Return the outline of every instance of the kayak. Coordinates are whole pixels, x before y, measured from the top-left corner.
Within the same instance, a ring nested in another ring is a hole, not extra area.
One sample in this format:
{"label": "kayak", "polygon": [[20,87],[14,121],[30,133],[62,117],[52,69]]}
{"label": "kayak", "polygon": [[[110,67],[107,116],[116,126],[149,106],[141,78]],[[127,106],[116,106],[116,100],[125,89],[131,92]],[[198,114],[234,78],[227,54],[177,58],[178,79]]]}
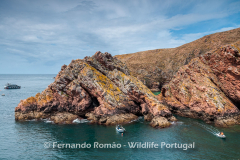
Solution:
{"label": "kayak", "polygon": [[221,138],[226,138],[226,136],[225,135],[221,135],[220,133],[219,133],[215,135]]}

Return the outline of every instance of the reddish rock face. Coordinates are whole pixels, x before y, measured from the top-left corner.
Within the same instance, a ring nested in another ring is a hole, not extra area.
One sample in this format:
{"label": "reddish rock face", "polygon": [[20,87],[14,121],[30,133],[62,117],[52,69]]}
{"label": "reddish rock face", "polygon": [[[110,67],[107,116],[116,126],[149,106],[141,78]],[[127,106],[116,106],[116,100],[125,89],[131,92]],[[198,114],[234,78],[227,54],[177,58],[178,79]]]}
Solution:
{"label": "reddish rock face", "polygon": [[108,53],[96,52],[94,56],[90,57],[85,57],[84,60],[73,60],[68,66],[62,65],[61,70],[56,77],[54,82],[47,87],[42,93],[38,93],[35,97],[31,97],[21,101],[15,109],[15,116],[16,120],[20,120],[36,118],[50,118],[59,123],[67,121],[71,121],[73,118],[86,117],[94,123],[105,124],[107,125],[119,123],[126,123],[137,118],[137,115],[150,115],[150,120],[155,117],[165,120],[161,122],[161,126],[168,127],[172,118],[172,114],[165,105],[161,104],[150,90],[139,80],[131,76],[129,71],[125,64],[120,61],[116,58],[114,58]]}
{"label": "reddish rock face", "polygon": [[168,104],[169,108],[175,113],[182,116],[194,118],[200,118],[209,123],[213,122],[219,126],[227,126],[236,124],[240,124],[240,114],[239,109],[234,105],[239,105],[240,99],[239,95],[240,91],[240,63],[239,52],[232,46],[225,46],[213,51],[207,53],[203,55],[198,58],[193,59],[188,65],[181,67],[175,76],[170,83],[162,88],[162,93],[158,97],[158,99],[163,101]]}
{"label": "reddish rock face", "polygon": [[214,73],[217,77],[219,81],[219,86],[228,97],[235,102],[239,104],[240,104],[240,55],[237,49],[234,49],[234,45],[230,46],[220,48],[212,53],[209,53],[202,56],[200,58],[203,63],[209,66]]}

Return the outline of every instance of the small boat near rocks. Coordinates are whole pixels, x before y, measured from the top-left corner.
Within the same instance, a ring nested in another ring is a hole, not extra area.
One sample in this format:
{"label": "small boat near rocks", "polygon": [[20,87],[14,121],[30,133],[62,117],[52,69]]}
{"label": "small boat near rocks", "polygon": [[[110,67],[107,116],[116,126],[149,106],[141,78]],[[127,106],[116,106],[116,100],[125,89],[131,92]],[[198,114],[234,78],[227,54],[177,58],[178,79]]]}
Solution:
{"label": "small boat near rocks", "polygon": [[116,131],[120,132],[121,133],[125,132],[126,131],[125,128],[124,129],[121,125],[117,125],[116,127]]}
{"label": "small boat near rocks", "polygon": [[226,138],[226,137],[223,133],[221,134],[222,133],[217,133],[216,136],[218,136],[220,138]]}

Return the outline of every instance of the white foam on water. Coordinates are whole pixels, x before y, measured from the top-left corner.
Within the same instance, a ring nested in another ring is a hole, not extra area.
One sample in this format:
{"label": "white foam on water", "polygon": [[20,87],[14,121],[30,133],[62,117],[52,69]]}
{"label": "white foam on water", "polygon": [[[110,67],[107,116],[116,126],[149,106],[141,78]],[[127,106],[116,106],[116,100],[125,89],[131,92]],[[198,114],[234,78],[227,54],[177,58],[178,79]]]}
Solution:
{"label": "white foam on water", "polygon": [[55,123],[49,119],[41,119],[46,123]]}
{"label": "white foam on water", "polygon": [[90,122],[86,119],[80,119],[76,118],[78,119],[73,120],[73,123],[87,123]]}
{"label": "white foam on water", "polygon": [[52,121],[48,120],[46,121],[44,122],[46,123],[55,123]]}
{"label": "white foam on water", "polygon": [[174,121],[169,123],[172,123],[170,124],[177,125],[181,125],[185,122],[178,121]]}
{"label": "white foam on water", "polygon": [[78,118],[74,120],[73,119],[73,123],[81,123],[81,122]]}
{"label": "white foam on water", "polygon": [[36,119],[32,119],[30,120],[25,120],[28,121],[38,121]]}
{"label": "white foam on water", "polygon": [[86,123],[91,122],[89,120],[85,119],[83,119],[84,123]]}
{"label": "white foam on water", "polygon": [[220,133],[220,131],[214,127],[206,124],[202,124],[197,122],[195,123],[193,123],[198,125],[210,133],[216,136]]}
{"label": "white foam on water", "polygon": [[141,122],[142,119],[143,121],[143,116],[141,116],[136,119],[129,122],[127,123],[137,122]]}

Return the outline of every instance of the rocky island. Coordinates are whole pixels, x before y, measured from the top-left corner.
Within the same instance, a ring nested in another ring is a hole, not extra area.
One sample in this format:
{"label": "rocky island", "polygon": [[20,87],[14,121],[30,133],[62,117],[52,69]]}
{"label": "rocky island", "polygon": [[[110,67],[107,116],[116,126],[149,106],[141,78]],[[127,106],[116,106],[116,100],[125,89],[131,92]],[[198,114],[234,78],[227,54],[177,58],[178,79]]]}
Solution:
{"label": "rocky island", "polygon": [[38,93],[34,96],[21,101],[15,109],[15,119],[18,120],[41,119],[49,118],[56,123],[72,123],[73,120],[77,118],[86,118],[93,123],[108,125],[112,125],[122,123],[127,123],[138,118],[138,116],[144,116],[146,120],[151,121],[150,125],[154,127],[159,127],[163,128],[171,125],[170,121],[176,121],[176,119],[165,105],[163,105],[149,89],[139,80],[131,75],[126,65],[116,58],[107,53],[96,52],[92,57],[86,57],[82,60],[78,59],[73,61],[68,65],[63,65],[54,82],[47,87],[42,93]]}
{"label": "rocky island", "polygon": [[[229,31],[209,35],[188,44],[172,49],[168,49],[158,50],[112,57],[109,53],[96,52],[92,57],[86,57],[82,60],[80,59],[74,60],[68,65],[63,65],[54,82],[47,87],[44,91],[26,99],[21,101],[15,109],[15,120],[41,119],[48,118],[57,123],[71,123],[76,119],[86,118],[93,123],[108,125],[113,125],[121,123],[128,123],[138,118],[138,116],[144,116],[145,121],[150,121],[150,126],[158,128],[164,128],[170,126],[172,121],[177,121],[173,114],[175,114],[186,117],[201,119],[208,123],[213,123],[218,126],[225,127],[233,125],[240,124],[240,55],[239,51],[240,43],[240,28]],[[161,89],[161,94],[155,96],[151,91],[157,91]],[[151,81],[147,80],[151,77]]]}

